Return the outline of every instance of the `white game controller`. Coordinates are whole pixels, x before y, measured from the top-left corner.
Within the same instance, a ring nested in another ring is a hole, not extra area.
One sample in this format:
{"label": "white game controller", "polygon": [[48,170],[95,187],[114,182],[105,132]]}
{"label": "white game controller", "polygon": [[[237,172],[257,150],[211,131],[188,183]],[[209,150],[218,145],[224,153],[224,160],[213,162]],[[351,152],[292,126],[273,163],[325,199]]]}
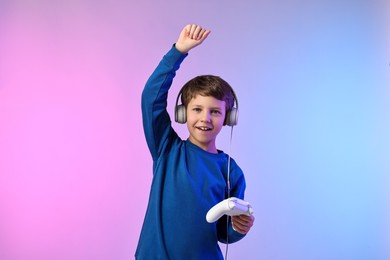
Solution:
{"label": "white game controller", "polygon": [[243,200],[239,199],[235,197],[231,197],[229,198],[224,200],[214,206],[210,209],[206,215],[206,218],[207,222],[211,223],[216,221],[221,217],[226,214],[226,215],[233,216],[244,214],[249,216],[249,215],[253,214],[253,210],[250,204],[247,202]]}

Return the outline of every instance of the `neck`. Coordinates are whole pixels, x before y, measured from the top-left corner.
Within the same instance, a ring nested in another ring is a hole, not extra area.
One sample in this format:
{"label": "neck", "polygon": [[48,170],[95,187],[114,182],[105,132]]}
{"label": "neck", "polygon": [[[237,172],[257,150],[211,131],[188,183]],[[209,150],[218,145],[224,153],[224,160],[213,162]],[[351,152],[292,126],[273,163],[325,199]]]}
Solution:
{"label": "neck", "polygon": [[189,137],[189,139],[193,144],[210,153],[218,154],[218,151],[216,147],[215,142],[213,143],[200,143],[193,139],[194,138]]}

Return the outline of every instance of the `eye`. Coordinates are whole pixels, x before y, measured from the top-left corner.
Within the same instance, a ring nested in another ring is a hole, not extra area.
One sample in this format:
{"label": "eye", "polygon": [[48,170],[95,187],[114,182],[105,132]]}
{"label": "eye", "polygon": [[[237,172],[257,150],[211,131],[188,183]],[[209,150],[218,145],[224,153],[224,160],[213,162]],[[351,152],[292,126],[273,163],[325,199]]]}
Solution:
{"label": "eye", "polygon": [[212,114],[221,115],[221,111],[219,110],[212,110],[211,112]]}
{"label": "eye", "polygon": [[192,109],[194,112],[201,112],[201,109],[197,107],[196,107]]}

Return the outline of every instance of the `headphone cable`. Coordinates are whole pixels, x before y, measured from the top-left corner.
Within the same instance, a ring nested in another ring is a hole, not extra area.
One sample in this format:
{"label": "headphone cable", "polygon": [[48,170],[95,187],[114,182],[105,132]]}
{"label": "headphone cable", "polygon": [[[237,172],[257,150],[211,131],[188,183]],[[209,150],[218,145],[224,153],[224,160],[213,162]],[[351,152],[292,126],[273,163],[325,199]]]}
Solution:
{"label": "headphone cable", "polygon": [[[227,178],[227,198],[230,198],[230,188],[231,190],[230,181],[230,172],[231,152],[232,140],[233,130],[233,126],[231,126],[230,140],[229,144],[228,159]],[[229,259],[228,258],[228,254],[229,238],[229,224],[230,216],[227,215],[226,230],[227,234],[226,241],[225,260]]]}

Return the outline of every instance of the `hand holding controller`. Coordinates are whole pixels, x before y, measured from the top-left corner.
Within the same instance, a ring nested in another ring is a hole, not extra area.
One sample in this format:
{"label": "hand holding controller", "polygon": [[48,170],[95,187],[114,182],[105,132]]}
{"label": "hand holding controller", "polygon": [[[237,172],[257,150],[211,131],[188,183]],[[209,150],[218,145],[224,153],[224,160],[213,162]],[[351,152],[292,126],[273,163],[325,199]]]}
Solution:
{"label": "hand holding controller", "polygon": [[249,215],[253,214],[253,210],[250,204],[247,202],[243,200],[233,197],[232,197],[222,201],[211,208],[206,215],[206,218],[207,222],[211,223],[216,221],[221,217],[226,214],[226,215],[233,216],[244,214],[249,216]]}

